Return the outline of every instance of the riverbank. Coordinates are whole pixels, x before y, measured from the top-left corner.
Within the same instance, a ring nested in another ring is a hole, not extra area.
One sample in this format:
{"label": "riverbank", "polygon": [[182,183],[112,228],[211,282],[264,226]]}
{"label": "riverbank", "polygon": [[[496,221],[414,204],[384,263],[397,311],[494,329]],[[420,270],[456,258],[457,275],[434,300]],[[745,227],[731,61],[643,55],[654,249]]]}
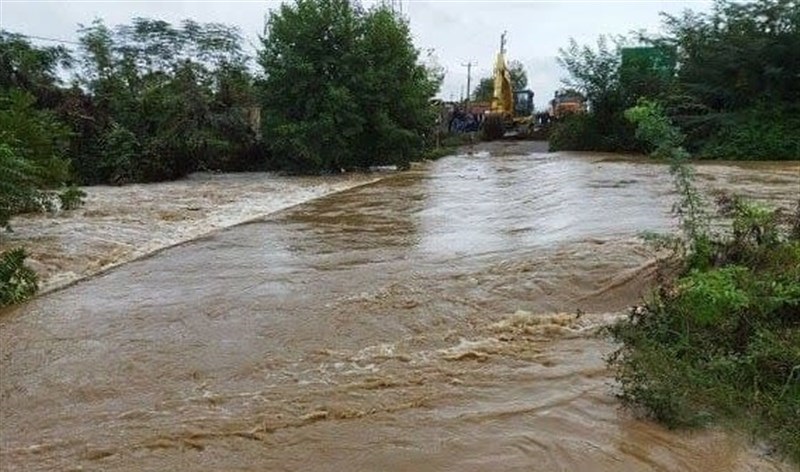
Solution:
{"label": "riverbank", "polygon": [[56,290],[79,280],[172,246],[324,196],[374,182],[388,174],[352,174],[318,177],[287,177],[269,173],[249,173],[225,174],[198,173],[178,181],[160,183],[86,187],[86,204],[78,209],[54,214],[32,214],[16,216],[12,222],[13,232],[4,234],[0,242],[0,251],[22,246],[29,254],[28,264],[40,277],[40,293]]}

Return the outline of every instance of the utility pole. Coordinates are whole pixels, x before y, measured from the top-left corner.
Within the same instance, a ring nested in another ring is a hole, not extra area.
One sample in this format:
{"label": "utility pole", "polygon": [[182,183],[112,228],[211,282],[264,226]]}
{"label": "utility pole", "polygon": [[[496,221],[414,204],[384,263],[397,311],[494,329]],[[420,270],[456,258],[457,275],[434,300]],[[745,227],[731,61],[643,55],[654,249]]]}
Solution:
{"label": "utility pole", "polygon": [[466,105],[465,103],[466,108],[468,108],[470,100],[471,88],[471,70],[472,66],[477,64],[470,62],[469,62],[465,64],[462,64],[462,66],[467,67],[468,74],[467,75],[467,84]]}

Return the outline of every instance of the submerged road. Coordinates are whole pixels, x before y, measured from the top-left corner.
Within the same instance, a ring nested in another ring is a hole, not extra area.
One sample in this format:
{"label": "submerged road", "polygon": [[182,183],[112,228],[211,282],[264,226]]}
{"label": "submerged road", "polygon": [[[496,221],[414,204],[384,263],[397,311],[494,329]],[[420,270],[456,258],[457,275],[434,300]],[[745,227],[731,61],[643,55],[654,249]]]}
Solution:
{"label": "submerged road", "polygon": [[[618,316],[649,289],[654,257],[637,236],[643,231],[672,231],[670,178],[666,166],[609,155],[545,154],[525,142],[478,147],[474,154],[449,157],[368,186],[337,194],[176,247],[0,314],[0,470],[373,471],[649,470],[742,471],[791,469],[757,452],[741,440],[719,432],[671,432],[619,409],[602,357],[614,348],[593,329]],[[734,188],[754,197],[783,204],[793,201],[799,181],[797,164],[711,165],[701,170],[702,185]]]}

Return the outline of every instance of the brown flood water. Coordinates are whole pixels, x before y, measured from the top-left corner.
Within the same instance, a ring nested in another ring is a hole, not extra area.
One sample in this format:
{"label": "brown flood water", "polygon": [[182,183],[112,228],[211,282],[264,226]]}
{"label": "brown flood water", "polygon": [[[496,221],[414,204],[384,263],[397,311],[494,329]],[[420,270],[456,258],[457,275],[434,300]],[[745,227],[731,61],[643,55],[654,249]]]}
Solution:
{"label": "brown flood water", "polygon": [[[647,290],[653,271],[653,256],[636,236],[642,230],[670,231],[671,182],[664,166],[610,156],[536,153],[526,143],[488,146],[475,155],[452,157],[180,246],[0,314],[0,470],[371,471],[640,471],[713,471],[792,470],[738,439],[719,432],[672,432],[620,410],[602,357],[614,348],[593,329],[619,315]],[[800,166],[788,164],[701,165],[701,181],[711,189],[731,186],[754,197],[790,205],[800,187]]]}

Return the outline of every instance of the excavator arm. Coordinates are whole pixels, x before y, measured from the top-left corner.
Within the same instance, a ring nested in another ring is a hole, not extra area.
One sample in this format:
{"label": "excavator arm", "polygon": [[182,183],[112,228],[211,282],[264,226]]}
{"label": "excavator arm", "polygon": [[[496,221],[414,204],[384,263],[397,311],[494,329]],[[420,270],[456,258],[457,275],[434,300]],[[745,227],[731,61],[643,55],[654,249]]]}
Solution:
{"label": "excavator arm", "polygon": [[501,35],[501,48],[495,59],[493,96],[490,109],[483,122],[483,134],[485,138],[490,140],[502,138],[508,131],[518,135],[532,132],[533,125],[533,93],[529,90],[513,90],[511,75],[506,62],[505,55],[506,32]]}
{"label": "excavator arm", "polygon": [[501,37],[501,48],[496,58],[494,70],[494,80],[493,97],[491,107],[491,113],[499,113],[503,115],[512,114],[514,109],[513,93],[510,73],[507,66],[505,58],[505,32]]}

